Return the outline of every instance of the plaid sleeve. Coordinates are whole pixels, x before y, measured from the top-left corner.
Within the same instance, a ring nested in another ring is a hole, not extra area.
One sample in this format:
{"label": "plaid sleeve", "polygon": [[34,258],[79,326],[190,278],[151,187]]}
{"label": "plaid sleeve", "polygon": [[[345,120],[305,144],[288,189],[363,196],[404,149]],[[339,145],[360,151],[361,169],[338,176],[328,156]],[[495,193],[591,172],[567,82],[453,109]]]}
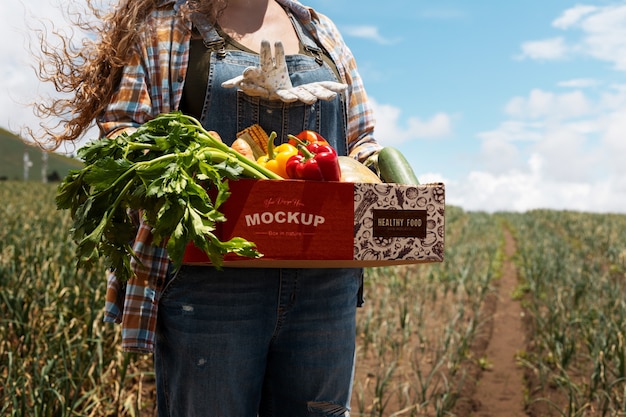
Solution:
{"label": "plaid sleeve", "polygon": [[[129,127],[137,127],[159,114],[177,109],[181,99],[184,76],[188,63],[189,26],[177,15],[172,2],[167,2],[170,6],[157,9],[148,17],[129,62],[125,67],[120,81],[110,102],[97,121],[103,135],[108,136]],[[165,248],[153,245],[151,227],[138,218],[138,229],[133,248],[139,261],[132,259],[130,264],[135,275],[122,284],[111,272],[108,277],[104,321],[122,324],[122,346],[125,351],[150,352],[154,349],[158,299],[169,268],[169,259]]]}
{"label": "plaid sleeve", "polygon": [[124,67],[121,79],[110,102],[97,121],[103,136],[109,136],[112,132],[129,127],[137,127],[161,113],[166,113],[177,109],[181,99],[185,75],[188,64],[188,47],[191,34],[189,23],[180,18],[172,6],[156,10],[148,18],[139,36],[139,41],[133,50],[129,61]]}
{"label": "plaid sleeve", "polygon": [[131,62],[124,68],[121,80],[112,98],[111,102],[106,108],[102,115],[98,119],[98,124],[103,136],[108,136],[113,132],[125,128],[138,126],[153,118],[152,99],[148,92],[148,85],[149,75],[146,68],[142,63],[140,52],[136,48],[132,55]]}
{"label": "plaid sleeve", "polygon": [[146,352],[151,352],[154,348],[156,337],[156,321],[158,310],[159,296],[162,290],[169,268],[169,260],[165,248],[158,246],[152,245],[151,227],[142,221],[133,248],[138,259],[130,260],[134,274],[126,284],[125,293],[125,299],[122,318],[122,346],[125,351]]}
{"label": "plaid sleeve", "polygon": [[119,281],[113,272],[107,270],[107,283],[105,307],[104,317],[103,321],[106,322],[118,324],[122,322],[122,311],[124,303],[125,291],[126,288],[125,283]]}
{"label": "plaid sleeve", "polygon": [[347,92],[347,119],[349,155],[359,160],[363,161],[373,154],[379,151],[381,147],[373,136],[375,120],[372,108],[370,104],[352,52],[345,43],[338,29],[330,19],[322,14],[311,12],[317,23],[316,27],[319,40],[334,60],[344,82],[349,86]]}

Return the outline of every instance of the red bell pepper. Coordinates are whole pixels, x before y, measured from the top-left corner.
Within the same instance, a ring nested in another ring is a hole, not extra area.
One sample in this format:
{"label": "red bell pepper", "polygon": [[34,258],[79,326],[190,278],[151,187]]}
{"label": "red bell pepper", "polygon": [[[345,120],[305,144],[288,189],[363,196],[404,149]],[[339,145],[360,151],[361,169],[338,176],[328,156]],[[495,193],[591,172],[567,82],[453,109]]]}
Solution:
{"label": "red bell pepper", "polygon": [[304,144],[305,146],[313,143],[317,143],[327,145],[329,144],[327,140],[318,133],[314,131],[310,130],[305,130],[294,136],[289,134],[289,143],[294,146],[296,146],[299,144]]}
{"label": "red bell pepper", "polygon": [[336,151],[329,145],[312,144],[305,146],[302,144],[298,144],[299,154],[291,157],[287,162],[287,174],[289,178],[296,179],[323,181],[340,181],[341,176],[341,172]]}

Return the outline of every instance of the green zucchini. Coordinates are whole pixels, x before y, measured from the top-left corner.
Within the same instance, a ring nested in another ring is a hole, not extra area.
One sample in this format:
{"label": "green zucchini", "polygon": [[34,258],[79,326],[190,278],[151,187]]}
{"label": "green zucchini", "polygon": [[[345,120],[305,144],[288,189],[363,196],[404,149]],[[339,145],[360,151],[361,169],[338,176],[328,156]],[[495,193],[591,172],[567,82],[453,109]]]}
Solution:
{"label": "green zucchini", "polygon": [[419,185],[419,181],[412,168],[402,153],[398,149],[389,146],[382,148],[378,155],[377,162],[378,171],[382,180],[387,183],[392,183],[412,185]]}

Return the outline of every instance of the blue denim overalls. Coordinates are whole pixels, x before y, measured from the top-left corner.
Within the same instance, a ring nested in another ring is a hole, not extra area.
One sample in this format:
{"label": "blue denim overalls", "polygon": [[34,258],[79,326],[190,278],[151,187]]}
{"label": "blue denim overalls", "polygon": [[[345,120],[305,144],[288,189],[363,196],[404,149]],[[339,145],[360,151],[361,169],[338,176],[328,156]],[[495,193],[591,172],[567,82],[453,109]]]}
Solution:
{"label": "blue denim overalls", "polygon": [[[335,99],[328,101],[321,100],[312,105],[306,105],[300,102],[286,103],[279,101],[269,101],[221,87],[222,82],[240,75],[247,66],[259,66],[259,55],[241,50],[225,50],[225,42],[216,29],[207,24],[197,27],[203,35],[204,43],[208,48],[214,51],[211,55],[207,94],[200,119],[206,129],[217,131],[226,143],[232,142],[238,132],[256,123],[260,124],[268,133],[275,131],[280,141],[285,141],[287,134],[296,134],[305,129],[313,130],[320,133],[341,155],[347,155],[346,124],[346,113],[344,96],[339,93]],[[287,55],[286,60],[293,86],[318,81],[338,81],[333,71],[321,58],[322,50],[292,17],[297,33],[306,50],[313,56],[299,55]]]}
{"label": "blue denim overalls", "polygon": [[[167,286],[161,298],[159,309],[155,361],[159,416],[203,416],[241,417],[346,415],[349,406],[354,366],[357,298],[361,275],[360,269],[248,269],[226,268],[222,271],[203,266],[183,266]],[[198,25],[206,46],[212,51],[206,96],[200,121],[207,129],[217,131],[227,143],[242,129],[258,122],[267,132],[275,131],[282,140],[305,129],[317,130],[342,154],[346,154],[346,112],[343,98],[340,94],[333,100],[313,104],[272,102],[220,87],[222,82],[241,74],[246,67],[259,64],[259,55],[244,51],[224,49],[224,41],[210,25]],[[336,80],[334,73],[319,57],[320,49],[293,18],[300,41],[312,52],[313,56],[297,55],[286,58],[293,85],[324,80]]]}

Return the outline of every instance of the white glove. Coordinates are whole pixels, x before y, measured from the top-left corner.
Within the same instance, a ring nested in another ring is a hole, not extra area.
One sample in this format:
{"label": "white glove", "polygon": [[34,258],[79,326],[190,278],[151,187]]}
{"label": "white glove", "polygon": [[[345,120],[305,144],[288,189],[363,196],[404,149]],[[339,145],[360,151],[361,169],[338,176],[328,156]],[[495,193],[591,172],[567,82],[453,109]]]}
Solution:
{"label": "white glove", "polygon": [[332,100],[338,92],[343,91],[347,88],[346,84],[328,81],[310,83],[295,87],[292,86],[285,59],[284,47],[279,40],[274,44],[276,56],[274,60],[269,41],[263,39],[261,43],[260,56],[260,67],[247,67],[241,75],[223,82],[222,86],[226,88],[238,87],[246,94],[250,96],[261,97],[271,100],[280,100],[284,102],[293,102],[298,100],[308,104],[314,104],[318,99],[325,100]]}

